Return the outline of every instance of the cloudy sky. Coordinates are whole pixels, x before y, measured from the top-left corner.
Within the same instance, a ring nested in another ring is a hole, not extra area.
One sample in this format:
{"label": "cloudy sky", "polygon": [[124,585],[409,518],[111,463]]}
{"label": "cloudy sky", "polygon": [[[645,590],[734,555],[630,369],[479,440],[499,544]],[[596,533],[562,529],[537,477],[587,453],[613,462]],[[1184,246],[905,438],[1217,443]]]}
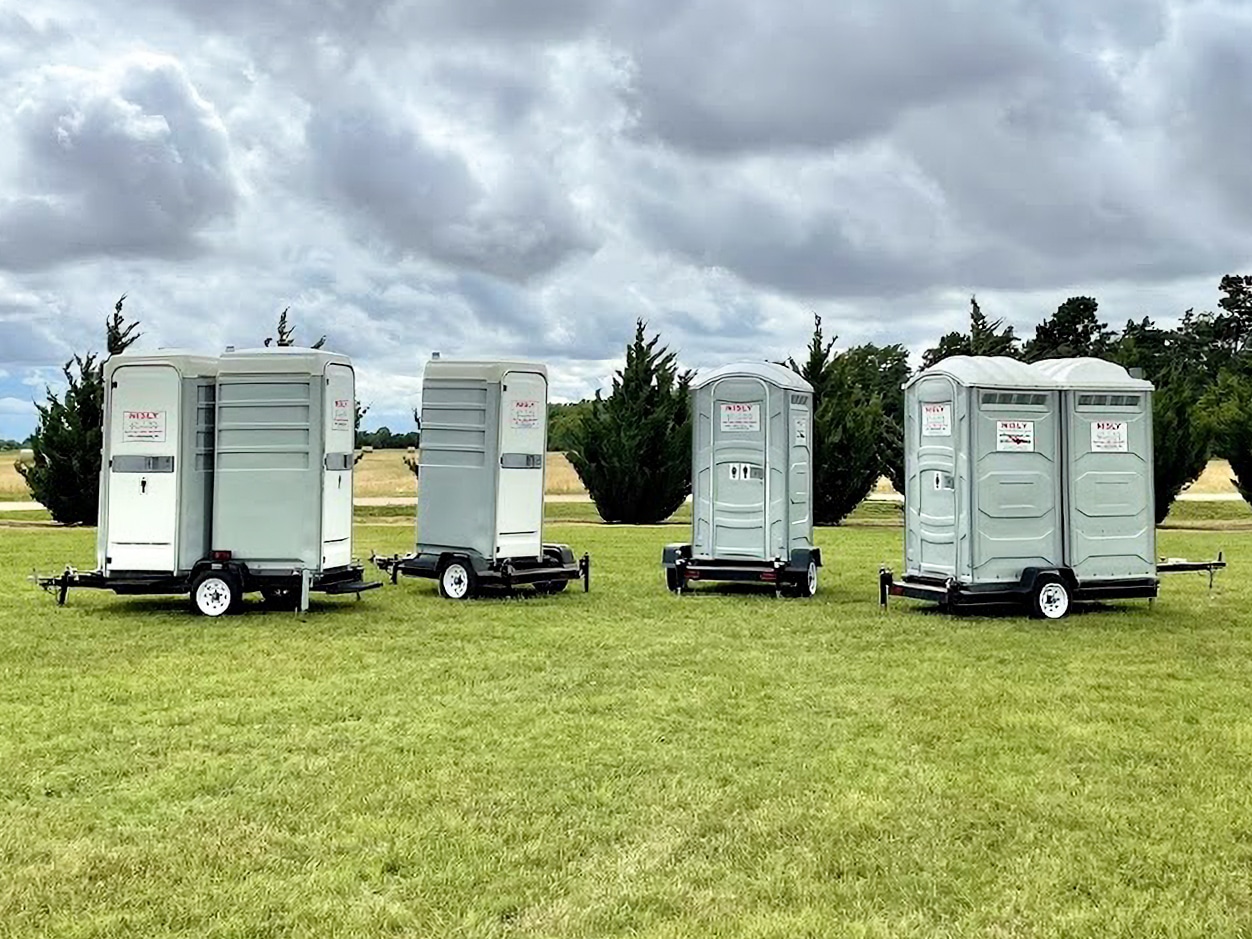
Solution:
{"label": "cloudy sky", "polygon": [[175,346],[207,351],[258,342],[288,304],[303,336],[353,355],[372,420],[405,430],[428,354],[525,356],[549,363],[556,398],[577,398],[605,384],[641,315],[696,367],[800,351],[816,310],[843,344],[902,341],[918,351],[964,320],[971,291],[989,313],[1028,327],[1072,293],[1095,294],[1111,322],[1144,315],[1169,321],[1187,307],[1215,308],[1219,276],[1252,268],[1252,5],[1182,0],[660,0],[44,0],[39,4],[0,1],[0,336],[0,436],[24,436],[35,424],[31,403],[71,351],[100,347],[103,317],[123,290],[145,333],[139,348]]}

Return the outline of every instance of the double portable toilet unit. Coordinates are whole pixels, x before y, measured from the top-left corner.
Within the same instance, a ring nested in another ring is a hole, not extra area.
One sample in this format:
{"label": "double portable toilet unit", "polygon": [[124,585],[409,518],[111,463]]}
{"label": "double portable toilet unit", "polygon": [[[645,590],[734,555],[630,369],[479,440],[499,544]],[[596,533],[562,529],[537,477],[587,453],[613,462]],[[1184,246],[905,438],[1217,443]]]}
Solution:
{"label": "double portable toilet unit", "polygon": [[883,603],[889,594],[936,601],[953,608],[983,603],[1024,602],[1039,616],[1058,618],[1067,614],[1072,600],[1155,597],[1158,589],[1154,511],[1152,385],[1115,364],[1092,358],[1051,360],[1030,365],[1004,357],[953,356],[916,375],[905,385],[905,564],[900,582],[887,569],[881,573],[880,594]]}
{"label": "double portable toilet unit", "polygon": [[730,581],[763,583],[807,597],[815,594],[822,553],[813,545],[812,457],[813,388],[791,369],[768,363],[745,363],[720,367],[691,385],[693,518],[690,543],[666,545],[662,559],[668,589],[679,592],[697,581]]}
{"label": "double portable toilet unit", "polygon": [[543,543],[544,483],[546,457],[548,381],[545,365],[527,362],[431,359],[425,367],[422,389],[416,552],[402,557],[375,558],[375,564],[391,573],[393,583],[399,574],[437,579],[442,596],[460,601],[474,596],[483,585],[531,585],[541,592],[557,593],[580,576],[588,587],[590,558],[576,559],[568,545]]}
{"label": "double portable toilet unit", "polygon": [[100,587],[122,594],[191,593],[196,609],[209,616],[239,610],[245,592],[259,591],[269,600],[305,610],[310,590],[353,594],[377,585],[362,582],[363,567],[352,560],[352,479],[355,407],[353,370],[348,357],[312,349],[282,348],[230,351],[217,358],[169,352],[112,356],[105,365],[105,405],[97,571],[66,573],[40,582],[59,589],[62,603],[70,586]]}

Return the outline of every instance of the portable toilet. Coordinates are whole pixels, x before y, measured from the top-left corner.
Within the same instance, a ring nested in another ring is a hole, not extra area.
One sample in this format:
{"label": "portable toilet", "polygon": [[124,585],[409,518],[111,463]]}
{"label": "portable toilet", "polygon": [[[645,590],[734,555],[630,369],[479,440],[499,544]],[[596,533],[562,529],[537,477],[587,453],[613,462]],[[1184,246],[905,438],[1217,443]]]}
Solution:
{"label": "portable toilet", "polygon": [[[1030,365],[1005,357],[953,356],[917,374],[905,385],[905,563],[901,582],[885,568],[880,577],[880,598],[892,594],[936,601],[953,608],[981,603],[1026,602],[1037,615],[1055,618],[1066,615],[1072,599],[1156,596],[1157,583],[1152,559],[1150,387],[1110,364]],[[1098,434],[1101,448],[1114,446],[1123,434],[1129,450],[1115,466],[1104,451],[1092,452]],[[1118,502],[1109,509],[1098,508],[1105,485]],[[1122,428],[1092,426],[1103,420]]]}
{"label": "portable toilet", "polygon": [[458,601],[475,595],[480,585],[531,585],[542,592],[559,592],[570,580],[589,576],[589,558],[576,561],[569,546],[543,543],[544,485],[547,430],[548,377],[545,365],[527,362],[430,359],[425,368],[422,385],[416,551],[404,557],[375,558],[376,564],[392,573],[438,579],[441,595]]}
{"label": "portable toilet", "polygon": [[102,576],[135,580],[168,579],[188,572],[209,553],[213,486],[214,410],[217,358],[171,351],[148,354],[121,353],[107,359],[104,369],[105,398],[97,539],[97,567]]}
{"label": "portable toilet", "polygon": [[36,578],[41,587],[58,592],[61,605],[71,587],[108,589],[120,594],[189,594],[197,611],[212,616],[241,611],[243,594],[259,590],[269,601],[304,610],[311,590],[335,594],[360,593],[381,584],[364,582],[362,565],[352,562],[351,534],[354,421],[353,372],[345,356],[305,349],[262,349],[209,357],[170,352],[114,355],[106,363],[97,571],[83,572],[68,566],[61,575]]}
{"label": "portable toilet", "polygon": [[696,580],[763,582],[810,597],[816,592],[821,553],[813,544],[812,471],[813,388],[791,369],[768,363],[739,363],[718,368],[693,383],[690,390],[692,422],[692,542],[665,546],[662,559],[668,588],[678,592]]}
{"label": "portable toilet", "polygon": [[346,567],[352,562],[352,502],[355,426],[354,371],[349,357],[320,350],[283,347],[224,352],[218,372],[213,549],[245,562],[251,571],[286,570],[321,572]]}
{"label": "portable toilet", "polygon": [[1061,394],[1062,434],[1067,448],[1064,539],[1065,562],[1079,582],[1124,581],[1156,578],[1155,511],[1153,466],[1152,383],[1132,376],[1121,365],[1090,357],[1040,361],[1033,366],[1057,382]]}

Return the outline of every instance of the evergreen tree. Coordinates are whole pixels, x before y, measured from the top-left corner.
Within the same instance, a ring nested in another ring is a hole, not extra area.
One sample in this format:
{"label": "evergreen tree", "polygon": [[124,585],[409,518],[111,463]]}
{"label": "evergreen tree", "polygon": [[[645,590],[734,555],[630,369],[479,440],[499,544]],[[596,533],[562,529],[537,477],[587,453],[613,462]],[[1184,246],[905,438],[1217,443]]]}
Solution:
{"label": "evergreen tree", "polygon": [[[295,327],[288,325],[288,315],[290,307],[288,305],[280,314],[276,331],[276,337],[267,337],[262,344],[266,347],[273,345],[279,347],[291,347],[295,345],[294,337]],[[324,335],[308,348],[318,349],[322,348],[328,338]]]}
{"label": "evergreen tree", "polygon": [[1128,368],[1138,368],[1155,386],[1153,409],[1155,516],[1157,523],[1163,521],[1178,493],[1202,473],[1210,456],[1209,428],[1199,418],[1199,404],[1207,384],[1206,367],[1198,353],[1208,330],[1203,320],[1197,332],[1197,319],[1188,311],[1178,329],[1161,329],[1148,319],[1128,322],[1124,331],[1109,348],[1108,357]]}
{"label": "evergreen tree", "polygon": [[880,475],[888,477],[898,492],[904,492],[904,385],[911,373],[908,363],[908,351],[901,345],[878,346],[866,344],[848,350],[842,357],[856,386],[867,390],[872,389],[881,401],[883,417],[879,439]]}
{"label": "evergreen tree", "polygon": [[971,296],[970,332],[966,335],[955,331],[942,337],[937,346],[927,350],[923,355],[922,368],[928,368],[945,358],[955,355],[1019,356],[1018,342],[1012,326],[1005,326],[1003,320],[989,321],[983,313],[975,296]]}
{"label": "evergreen tree", "polygon": [[[40,423],[30,442],[34,460],[29,465],[18,462],[15,467],[23,477],[33,499],[45,506],[56,521],[66,524],[95,524],[98,514],[104,399],[103,364],[93,352],[84,356],[76,355],[62,366],[68,389],[59,397],[47,388],[45,404],[36,404]],[[139,323],[126,324],[122,312],[125,294],[116,303],[111,317],[106,320],[106,347],[110,356],[122,352],[141,336],[135,331]]]}
{"label": "evergreen tree", "polygon": [[1115,334],[1097,316],[1098,302],[1092,297],[1073,297],[1064,301],[1052,316],[1036,327],[1034,338],[1025,344],[1023,355],[1026,361],[1033,362],[1048,359],[1086,356],[1105,357]]}
{"label": "evergreen tree", "polygon": [[835,337],[825,342],[820,317],[815,315],[815,326],[805,361],[801,365],[791,358],[786,363],[814,388],[813,417],[813,515],[816,525],[838,525],[869,493],[879,478],[883,463],[881,448],[885,423],[881,396],[874,384],[864,385],[865,359],[834,352]]}
{"label": "evergreen tree", "polygon": [[1252,376],[1227,370],[1201,401],[1199,409],[1213,441],[1215,454],[1228,460],[1234,475],[1231,481],[1246,501],[1252,504]]}
{"label": "evergreen tree", "polygon": [[583,421],[572,432],[573,444],[566,455],[605,521],[635,524],[658,523],[676,512],[691,490],[691,430],[689,392],[692,372],[679,372],[676,354],[659,345],[660,334],[645,339],[646,323],[640,318],[633,343],[626,348],[626,366],[615,374],[612,392],[606,399],[597,392]]}

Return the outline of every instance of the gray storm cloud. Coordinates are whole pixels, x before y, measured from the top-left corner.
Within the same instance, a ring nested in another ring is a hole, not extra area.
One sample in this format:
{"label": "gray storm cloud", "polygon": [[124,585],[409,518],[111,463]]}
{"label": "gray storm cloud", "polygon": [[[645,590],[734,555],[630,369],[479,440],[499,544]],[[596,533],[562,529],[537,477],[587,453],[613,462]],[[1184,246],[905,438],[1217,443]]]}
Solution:
{"label": "gray storm cloud", "polygon": [[[44,315],[97,329],[97,312],[123,289],[146,308],[149,334],[232,342],[257,333],[257,313],[292,305],[306,333],[328,333],[377,373],[373,388],[403,387],[430,348],[535,355],[584,377],[618,354],[636,316],[644,316],[691,360],[794,353],[816,310],[841,337],[924,345],[955,324],[971,291],[997,298],[994,313],[1026,325],[1072,292],[1122,298],[1109,317],[1169,316],[1215,301],[1194,288],[1252,263],[1245,233],[1252,211],[1252,14],[1245,4],[1215,0],[930,0],[750,3],[746,0],[539,0],[380,0],[325,4],[190,0],[51,0],[38,11],[0,13],[0,181],[0,292],[39,297]],[[44,332],[20,338],[22,367],[47,352]],[[16,364],[17,332],[0,350],[0,370]]]}
{"label": "gray storm cloud", "polygon": [[200,249],[196,239],[210,224],[230,218],[237,198],[226,131],[212,107],[199,96],[179,64],[170,58],[142,56],[102,73],[59,67],[42,69],[21,89],[14,116],[15,145],[19,163],[17,193],[0,200],[0,266],[11,269],[38,268],[100,254],[182,258]]}

